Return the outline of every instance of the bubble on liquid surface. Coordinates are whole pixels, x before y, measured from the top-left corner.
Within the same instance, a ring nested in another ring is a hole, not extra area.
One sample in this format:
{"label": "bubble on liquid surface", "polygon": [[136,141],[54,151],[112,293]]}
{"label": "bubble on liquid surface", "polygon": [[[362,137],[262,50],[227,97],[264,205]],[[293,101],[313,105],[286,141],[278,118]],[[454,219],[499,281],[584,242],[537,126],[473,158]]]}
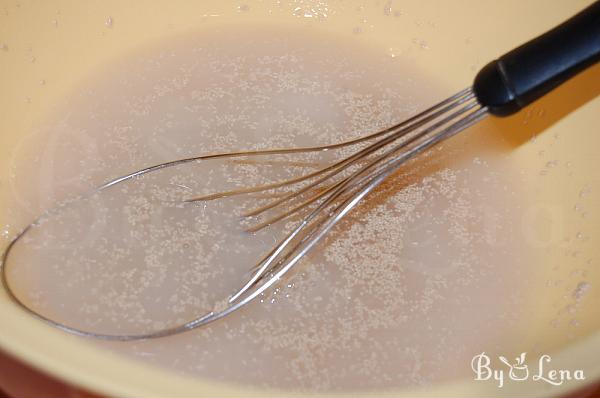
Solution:
{"label": "bubble on liquid surface", "polygon": [[303,0],[295,1],[295,5],[292,12],[294,16],[315,19],[326,19],[329,15],[330,11],[329,6],[326,1]]}
{"label": "bubble on liquid surface", "polygon": [[384,15],[389,16],[392,14],[392,1],[389,1],[384,4],[384,8],[383,9]]}
{"label": "bubble on liquid surface", "polygon": [[579,283],[573,292],[572,295],[575,300],[578,301],[582,300],[583,298],[591,288],[591,284],[588,282],[583,281]]}

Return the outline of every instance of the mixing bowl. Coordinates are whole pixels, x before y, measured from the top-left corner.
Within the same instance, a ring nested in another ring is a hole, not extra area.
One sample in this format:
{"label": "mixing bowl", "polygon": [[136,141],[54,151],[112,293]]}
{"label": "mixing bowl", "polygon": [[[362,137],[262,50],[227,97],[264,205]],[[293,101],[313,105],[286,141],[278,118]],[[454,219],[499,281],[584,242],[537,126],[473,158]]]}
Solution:
{"label": "mixing bowl", "polygon": [[[310,0],[282,1],[86,1],[4,1],[0,2],[0,131],[0,227],[5,227],[0,243],[5,245],[17,226],[9,225],[9,205],[14,200],[11,181],[19,177],[11,166],[25,137],[47,119],[62,98],[107,65],[133,51],[163,39],[216,26],[287,26],[336,35],[391,57],[400,58],[448,95],[470,85],[477,70],[491,59],[561,22],[590,3],[586,0],[569,1],[513,0],[500,2],[463,0],[455,2],[403,0],[358,2]],[[422,388],[387,391],[376,396],[516,396],[529,397],[561,395],[583,387],[600,379],[600,364],[595,351],[600,349],[600,319],[597,311],[600,255],[597,234],[600,229],[600,174],[597,170],[598,126],[600,109],[600,65],[586,71],[518,115],[505,119],[487,119],[481,131],[503,137],[489,149],[500,153],[519,170],[538,177],[527,179],[518,201],[523,208],[522,228],[536,278],[526,289],[527,301],[519,304],[523,313],[514,352],[519,352],[535,345],[537,357],[530,366],[537,370],[537,358],[551,354],[553,369],[582,370],[586,379],[554,385],[538,380],[506,382],[500,389],[496,382],[477,380],[475,375]],[[123,397],[271,396],[272,391],[187,377],[104,351],[86,341],[48,327],[19,310],[2,291],[0,295],[0,349],[64,382],[108,396]],[[575,314],[563,310],[569,300],[579,302]],[[362,392],[365,397],[376,393]]]}

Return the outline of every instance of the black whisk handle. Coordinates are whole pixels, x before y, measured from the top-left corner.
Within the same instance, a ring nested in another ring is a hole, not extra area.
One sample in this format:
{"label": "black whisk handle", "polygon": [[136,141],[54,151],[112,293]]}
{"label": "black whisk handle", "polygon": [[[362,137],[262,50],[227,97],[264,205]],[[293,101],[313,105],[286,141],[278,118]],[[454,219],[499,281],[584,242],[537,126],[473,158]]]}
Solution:
{"label": "black whisk handle", "polygon": [[600,60],[600,1],[596,1],[585,9],[568,20],[549,31],[509,52],[486,65],[476,76],[473,88],[479,102],[488,108],[489,112],[500,117],[513,114],[544,95],[559,85]]}

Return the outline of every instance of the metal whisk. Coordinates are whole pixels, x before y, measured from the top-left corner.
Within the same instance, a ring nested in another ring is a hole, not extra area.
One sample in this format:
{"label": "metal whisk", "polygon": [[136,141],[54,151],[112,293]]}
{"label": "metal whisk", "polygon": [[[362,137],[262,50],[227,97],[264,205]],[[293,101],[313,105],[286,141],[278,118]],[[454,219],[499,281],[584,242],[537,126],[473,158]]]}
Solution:
{"label": "metal whisk", "polygon": [[270,212],[275,213],[251,225],[248,230],[253,232],[292,216],[303,216],[300,222],[267,254],[256,265],[246,283],[230,297],[222,307],[179,326],[150,333],[133,335],[107,335],[77,329],[53,320],[31,309],[14,294],[7,281],[6,268],[12,248],[36,223],[29,225],[10,243],[2,258],[2,282],[12,300],[29,313],[58,328],[78,335],[110,340],[130,340],[154,338],[176,334],[202,326],[228,315],[252,301],[288,273],[328,232],[372,191],[410,159],[446,139],[460,132],[491,114],[501,116],[513,114],[600,59],[600,2],[597,2],[554,29],[508,53],[484,67],[476,77],[473,87],[465,89],[413,117],[396,125],[360,138],[324,146],[239,152],[215,154],[177,160],[149,167],[105,183],[89,195],[142,175],[185,163],[220,158],[232,158],[312,152],[322,152],[362,144],[355,152],[315,171],[294,178],[263,185],[185,199],[188,203],[215,200],[231,196],[268,192],[283,188],[288,190],[265,204],[244,213],[243,216],[253,220]]}

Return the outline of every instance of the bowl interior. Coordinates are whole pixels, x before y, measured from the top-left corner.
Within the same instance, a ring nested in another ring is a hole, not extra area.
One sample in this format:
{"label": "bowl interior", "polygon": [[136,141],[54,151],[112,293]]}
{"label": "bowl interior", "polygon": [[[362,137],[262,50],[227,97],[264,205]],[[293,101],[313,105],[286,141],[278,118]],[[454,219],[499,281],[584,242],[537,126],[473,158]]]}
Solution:
{"label": "bowl interior", "polygon": [[[18,177],[12,166],[21,146],[31,132],[48,118],[62,98],[88,78],[128,53],[163,39],[216,26],[291,26],[346,38],[383,54],[398,57],[434,81],[444,96],[468,86],[479,68],[498,55],[548,29],[587,5],[588,1],[548,2],[534,0],[524,3],[515,0],[493,3],[472,1],[424,3],[418,1],[328,2],[310,0],[298,2],[256,2],[228,3],[216,1],[197,3],[183,1],[127,2],[109,1],[94,3],[60,1],[5,3],[0,32],[1,87],[0,204],[8,210],[15,200],[10,181]],[[536,350],[538,354],[551,352],[557,368],[584,369],[588,382],[600,376],[600,365],[595,364],[594,352],[600,345],[599,321],[592,304],[600,299],[599,280],[600,246],[595,244],[600,226],[600,175],[596,171],[596,152],[600,138],[594,131],[600,108],[600,66],[588,70],[515,117],[503,120],[486,119],[480,134],[503,138],[490,140],[490,148],[484,148],[522,172],[525,177],[519,182],[520,230],[526,245],[534,277],[526,288],[526,301],[518,304],[523,313],[522,327],[516,331],[514,353]],[[17,309],[2,291],[0,305],[4,325],[0,331],[0,347],[30,363],[72,383],[110,395],[131,397],[196,396],[199,391],[229,396],[244,394],[264,396],[268,392],[184,377],[108,353],[81,340],[46,327]],[[500,389],[493,385],[465,379],[434,386],[418,394],[502,395],[539,396],[547,391],[542,383],[525,383]],[[9,210],[0,214],[0,226],[7,225],[0,242],[5,245],[17,228]],[[580,386],[568,382],[552,391],[564,391]],[[412,394],[407,389],[394,394]]]}

